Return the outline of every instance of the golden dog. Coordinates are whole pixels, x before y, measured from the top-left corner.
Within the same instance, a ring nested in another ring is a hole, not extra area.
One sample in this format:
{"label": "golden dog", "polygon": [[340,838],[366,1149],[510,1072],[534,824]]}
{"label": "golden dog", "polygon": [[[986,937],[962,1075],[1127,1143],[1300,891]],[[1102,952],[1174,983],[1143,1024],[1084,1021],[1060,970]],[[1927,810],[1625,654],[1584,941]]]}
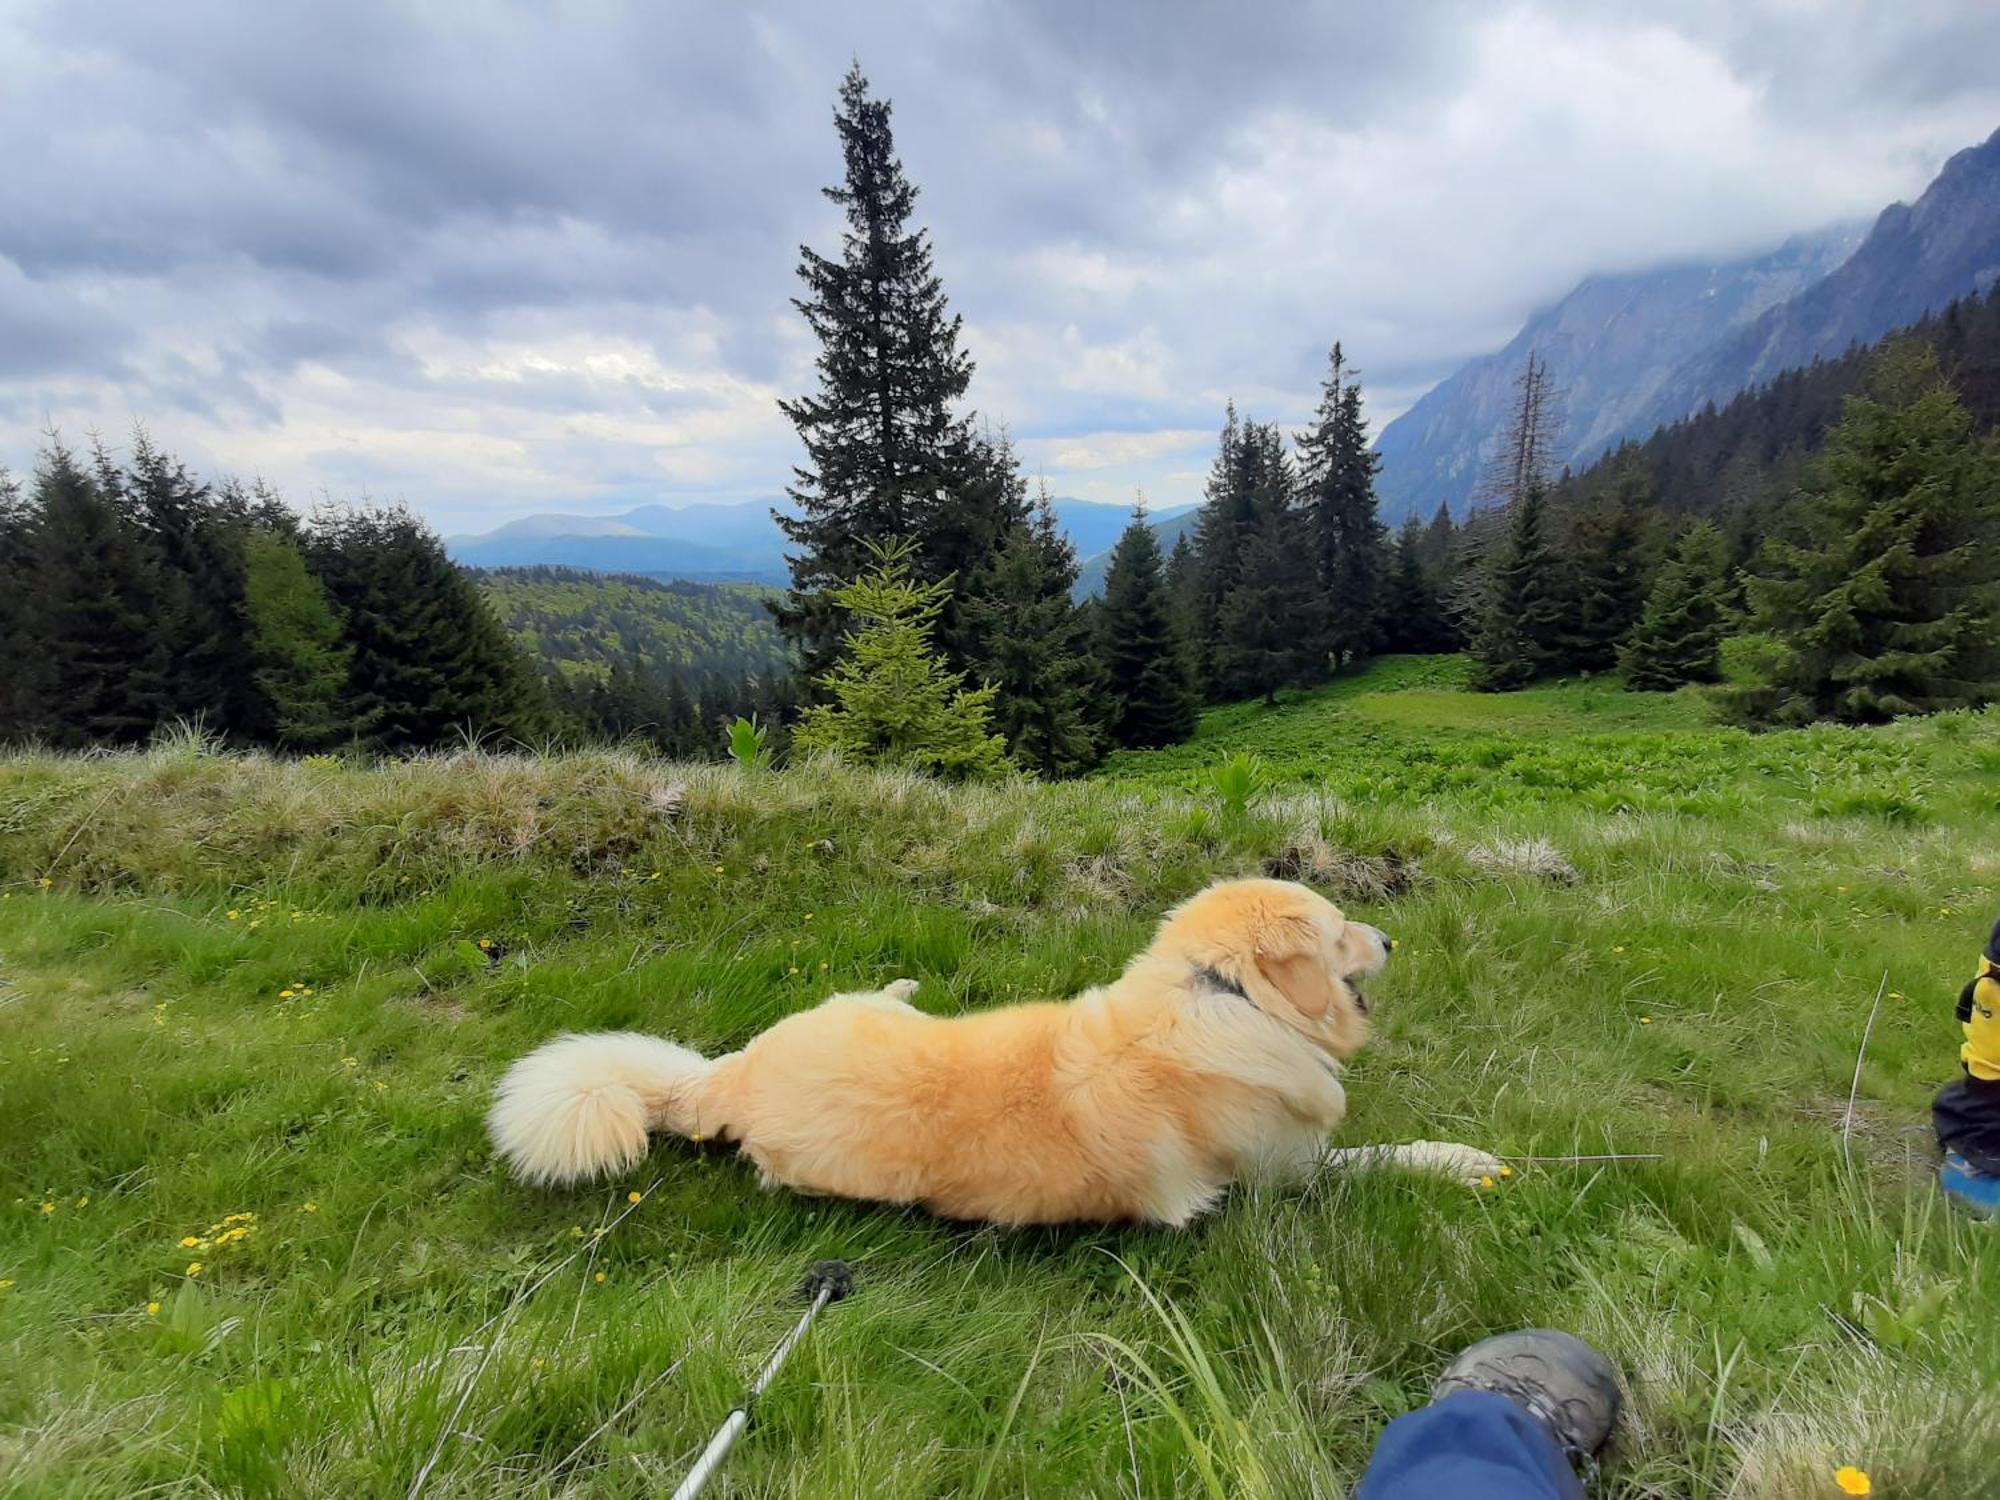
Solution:
{"label": "golden dog", "polygon": [[1369,1011],[1355,981],[1382,970],[1392,943],[1299,883],[1244,879],[1211,886],[1172,912],[1116,981],[1065,1002],[1025,1004],[954,1018],[931,1017],[907,1003],[917,985],[905,979],[874,993],[838,995],[772,1026],[739,1051],[711,1060],[667,1040],[630,1032],[563,1036],[522,1059],[503,1077],[488,1122],[499,1150],[526,1179],[559,1184],[631,1167],[646,1153],[650,1130],[733,1141],[759,1167],[763,1185],[924,1207],[948,1217],[1011,1224],[1140,1220],[1184,1226],[1239,1178],[1298,1179],[1330,1161],[1401,1164],[1473,1181],[1499,1172],[1498,1160],[1469,1147],[1432,1143],[1329,1152],[1325,1139],[1346,1111],[1339,1065],[1363,1044]]}

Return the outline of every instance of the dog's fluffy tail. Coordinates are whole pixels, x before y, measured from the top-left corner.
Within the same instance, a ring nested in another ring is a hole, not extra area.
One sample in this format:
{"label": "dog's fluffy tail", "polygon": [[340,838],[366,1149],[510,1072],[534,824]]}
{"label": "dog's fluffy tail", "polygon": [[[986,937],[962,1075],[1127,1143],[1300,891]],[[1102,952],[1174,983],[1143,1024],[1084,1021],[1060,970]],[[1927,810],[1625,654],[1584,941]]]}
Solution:
{"label": "dog's fluffy tail", "polygon": [[516,1061],[501,1080],[487,1122],[495,1144],[518,1174],[532,1182],[565,1184],[633,1166],[646,1154],[649,1131],[658,1128],[689,1136],[702,1135],[701,1094],[715,1064],[694,1051],[661,1038],[630,1032],[566,1035]]}

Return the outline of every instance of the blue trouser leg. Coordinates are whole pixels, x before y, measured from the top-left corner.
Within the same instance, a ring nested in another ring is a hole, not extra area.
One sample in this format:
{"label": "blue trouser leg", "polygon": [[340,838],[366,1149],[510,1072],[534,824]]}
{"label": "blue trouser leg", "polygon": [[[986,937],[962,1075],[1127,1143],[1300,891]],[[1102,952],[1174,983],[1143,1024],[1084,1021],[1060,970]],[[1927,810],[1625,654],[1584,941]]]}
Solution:
{"label": "blue trouser leg", "polygon": [[1392,1421],[1382,1434],[1353,1500],[1582,1500],[1584,1489],[1554,1440],[1524,1410],[1503,1396],[1487,1391],[1460,1391]]}

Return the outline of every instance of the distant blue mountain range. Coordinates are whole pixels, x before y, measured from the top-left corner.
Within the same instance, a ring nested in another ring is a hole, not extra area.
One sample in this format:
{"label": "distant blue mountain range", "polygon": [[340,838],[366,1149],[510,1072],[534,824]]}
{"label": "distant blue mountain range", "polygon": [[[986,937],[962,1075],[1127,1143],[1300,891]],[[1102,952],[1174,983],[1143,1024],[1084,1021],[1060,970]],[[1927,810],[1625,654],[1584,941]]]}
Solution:
{"label": "distant blue mountain range", "polygon": [[[645,505],[616,515],[537,514],[511,521],[487,533],[448,538],[447,547],[453,559],[470,566],[493,567],[551,564],[697,581],[751,581],[778,584],[788,581],[784,537],[766,504]],[[1058,497],[1053,503],[1058,523],[1086,562],[1108,551],[1132,517],[1129,507]],[[1193,511],[1184,505],[1151,513],[1155,523]]]}

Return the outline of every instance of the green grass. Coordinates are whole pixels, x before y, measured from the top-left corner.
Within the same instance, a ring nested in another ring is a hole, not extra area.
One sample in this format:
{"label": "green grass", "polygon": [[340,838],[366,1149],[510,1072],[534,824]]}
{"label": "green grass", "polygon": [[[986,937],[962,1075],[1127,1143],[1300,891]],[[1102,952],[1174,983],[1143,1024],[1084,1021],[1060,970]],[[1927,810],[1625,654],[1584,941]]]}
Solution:
{"label": "green grass", "polygon": [[[1629,1374],[1635,1413],[1602,1492],[1622,1496],[1815,1496],[1851,1461],[1887,1496],[1992,1493],[2000,1358],[1996,1236],[1943,1210],[1931,1186],[1926,1100],[1954,1066],[1952,1002],[1993,914],[1998,715],[1753,738],[1701,726],[1698,704],[1572,684],[1496,700],[1456,692],[1450,663],[1397,662],[1293,705],[1212,714],[1193,746],[1122,761],[1092,784],[958,789],[825,767],[764,776],[601,753],[540,761],[467,755],[377,767],[216,757],[185,741],[141,756],[0,760],[0,1314],[0,1490],[26,1495],[403,1495],[434,1452],[424,1495],[655,1495],[669,1488],[797,1310],[785,1295],[811,1259],[850,1257],[864,1278],[795,1357],[714,1492],[721,1495],[1343,1494],[1380,1429],[1466,1340],[1527,1322],[1567,1326],[1605,1346]],[[827,993],[910,974],[940,1013],[1071,991],[1115,972],[1168,904],[1214,876],[1298,871],[1404,941],[1375,995],[1382,1026],[1352,1071],[1347,1141],[1452,1138],[1519,1155],[1657,1151],[1661,1163],[1528,1167],[1487,1193],[1384,1174],[1232,1197],[1194,1230],[996,1231],[871,1207],[765,1193],[728,1153],[664,1144],[628,1180],[563,1194],[522,1189],[493,1166],[479,1117],[500,1068],[558,1028],[635,1025],[718,1048]],[[1231,813],[1208,767],[1239,750],[1263,757],[1265,785]],[[1863,1025],[1886,974],[1849,1133],[1842,1125]],[[246,1212],[252,1232],[201,1251],[178,1243]]]}

